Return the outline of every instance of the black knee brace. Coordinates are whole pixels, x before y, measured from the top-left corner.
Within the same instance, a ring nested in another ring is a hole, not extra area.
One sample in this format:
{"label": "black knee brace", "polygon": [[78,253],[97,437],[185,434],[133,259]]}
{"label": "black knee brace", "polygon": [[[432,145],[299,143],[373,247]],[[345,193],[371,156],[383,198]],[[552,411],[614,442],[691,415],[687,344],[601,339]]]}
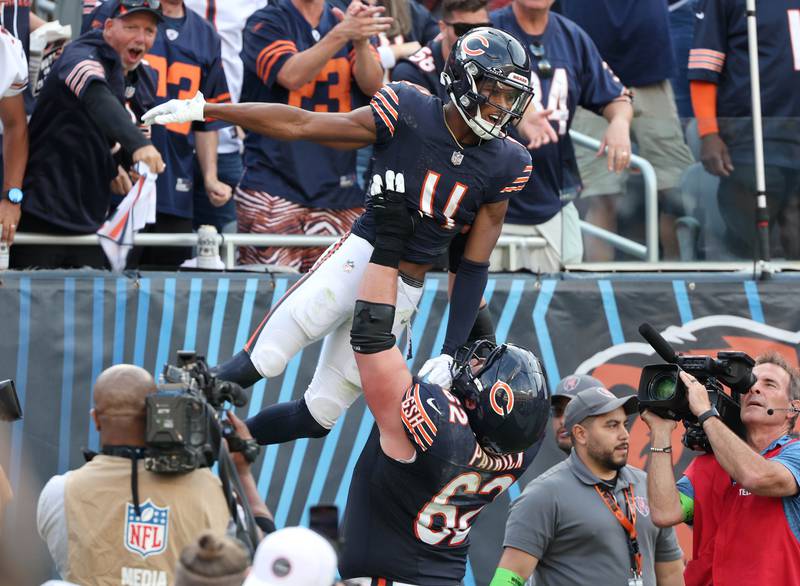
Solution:
{"label": "black knee brace", "polygon": [[369,302],[361,300],[357,300],[355,305],[353,323],[351,330],[351,346],[356,353],[369,354],[377,353],[390,348],[396,344],[396,338],[391,332],[396,308],[393,305]]}

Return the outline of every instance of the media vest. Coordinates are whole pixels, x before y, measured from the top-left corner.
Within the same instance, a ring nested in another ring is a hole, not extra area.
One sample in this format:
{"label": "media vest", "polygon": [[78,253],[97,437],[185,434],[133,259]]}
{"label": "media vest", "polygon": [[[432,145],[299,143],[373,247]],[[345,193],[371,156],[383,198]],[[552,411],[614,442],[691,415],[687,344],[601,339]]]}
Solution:
{"label": "media vest", "polygon": [[194,541],[203,530],[209,529],[220,534],[226,533],[230,517],[219,480],[207,468],[180,475],[157,475],[145,470],[143,460],[137,461],[140,515],[136,515],[131,493],[131,461],[126,458],[98,455],[90,462],[66,476],[64,500],[68,539],[68,567],[64,579],[81,585],[122,586],[146,584],[153,586],[168,586],[172,584],[174,568],[183,548]]}

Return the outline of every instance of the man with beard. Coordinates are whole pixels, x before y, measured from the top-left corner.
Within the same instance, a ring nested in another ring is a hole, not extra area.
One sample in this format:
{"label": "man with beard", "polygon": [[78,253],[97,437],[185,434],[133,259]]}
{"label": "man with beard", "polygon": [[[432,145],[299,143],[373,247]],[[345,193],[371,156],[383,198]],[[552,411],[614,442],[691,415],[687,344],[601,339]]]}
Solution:
{"label": "man with beard", "polygon": [[647,497],[646,476],[644,472],[628,465],[629,433],[625,425],[627,417],[637,412],[637,399],[633,396],[617,397],[601,386],[579,392],[567,405],[564,422],[571,435],[574,449],[568,459],[552,468],[531,482],[512,506],[506,529],[503,554],[491,586],[521,586],[534,571],[537,586],[584,584],[607,584],[637,586],[683,585],[682,553],[673,531],[659,529],[652,523]]}

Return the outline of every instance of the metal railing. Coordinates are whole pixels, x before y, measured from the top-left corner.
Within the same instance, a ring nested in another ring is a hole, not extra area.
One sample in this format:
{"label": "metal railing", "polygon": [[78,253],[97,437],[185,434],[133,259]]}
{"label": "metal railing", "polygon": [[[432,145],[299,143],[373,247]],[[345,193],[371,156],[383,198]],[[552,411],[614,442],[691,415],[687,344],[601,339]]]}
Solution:
{"label": "metal railing", "polygon": [[[582,231],[607,241],[616,247],[636,257],[653,263],[658,261],[659,244],[657,179],[654,168],[650,162],[637,155],[632,155],[630,165],[640,171],[644,182],[645,214],[645,246],[633,241],[583,221],[580,222]],[[597,151],[601,145],[600,141],[570,129],[570,136],[576,145]]]}
{"label": "metal railing", "polygon": [[[314,236],[292,235],[228,233],[218,235],[220,255],[227,269],[237,266],[235,251],[237,246],[315,247],[328,246],[337,240],[339,236]],[[75,236],[67,236],[27,233],[18,233],[15,238],[15,244],[34,245],[54,245],[71,246],[99,244],[99,237],[94,234]],[[140,246],[196,246],[198,239],[197,233],[139,233],[134,235],[134,244]],[[521,252],[527,249],[546,247],[546,241],[541,237],[533,237],[501,235],[496,246],[509,249],[509,266],[519,267],[518,259]]]}

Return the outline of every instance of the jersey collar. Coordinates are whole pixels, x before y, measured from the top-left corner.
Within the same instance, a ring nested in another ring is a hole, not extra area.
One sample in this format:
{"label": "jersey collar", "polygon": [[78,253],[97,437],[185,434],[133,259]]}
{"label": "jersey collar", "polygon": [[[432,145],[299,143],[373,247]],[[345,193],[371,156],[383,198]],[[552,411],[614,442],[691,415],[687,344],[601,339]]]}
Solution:
{"label": "jersey collar", "polygon": [[795,439],[789,435],[784,435],[779,438],[775,440],[760,453],[763,455],[770,451],[782,446]]}

